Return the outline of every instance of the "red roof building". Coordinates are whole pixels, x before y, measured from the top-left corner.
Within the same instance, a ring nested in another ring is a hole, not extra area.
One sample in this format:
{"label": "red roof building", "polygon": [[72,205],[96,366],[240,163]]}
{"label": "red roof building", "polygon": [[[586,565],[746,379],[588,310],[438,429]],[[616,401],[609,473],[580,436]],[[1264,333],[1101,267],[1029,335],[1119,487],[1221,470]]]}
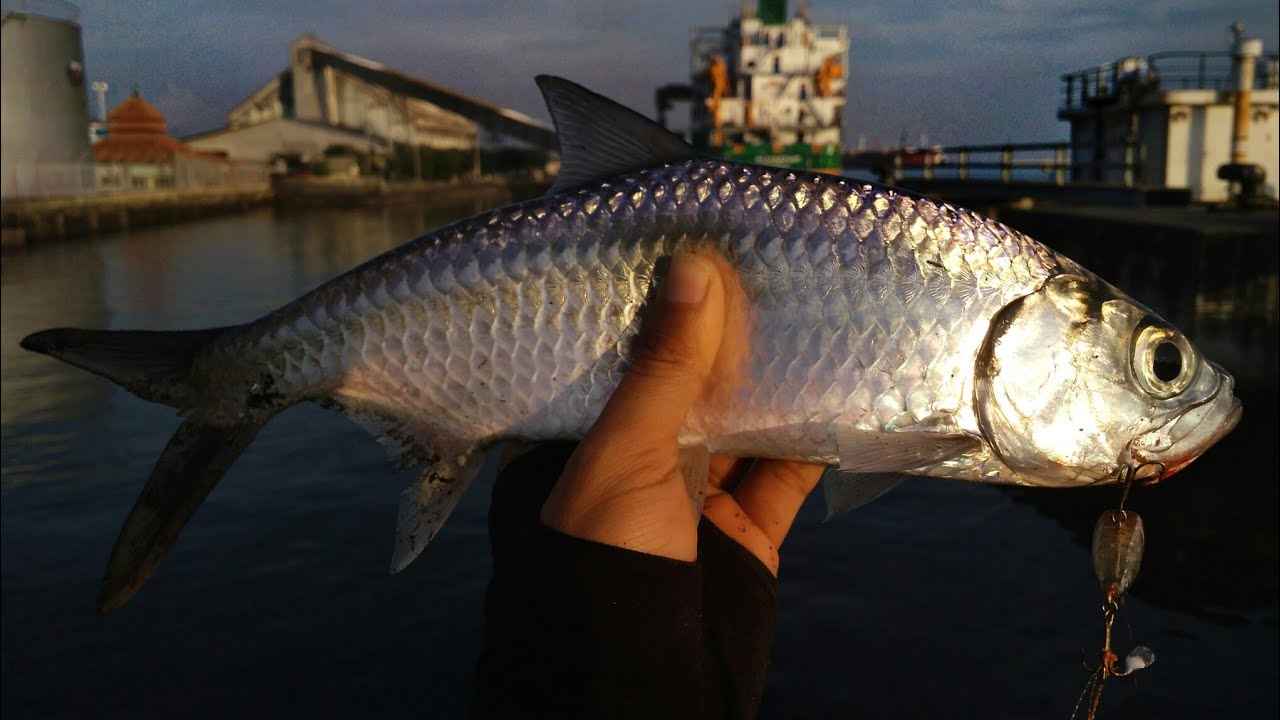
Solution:
{"label": "red roof building", "polygon": [[240,177],[237,170],[223,157],[194,149],[168,134],[166,117],[135,92],[107,115],[107,137],[92,145],[96,187],[101,191],[124,190],[144,191],[166,189],[191,189],[222,186],[237,179],[254,180],[248,176]]}
{"label": "red roof building", "polygon": [[135,89],[131,96],[109,113],[107,119],[107,137],[92,146],[94,160],[99,163],[147,164],[165,164],[173,162],[176,153],[203,155],[167,134],[167,122],[165,116],[139,96]]}

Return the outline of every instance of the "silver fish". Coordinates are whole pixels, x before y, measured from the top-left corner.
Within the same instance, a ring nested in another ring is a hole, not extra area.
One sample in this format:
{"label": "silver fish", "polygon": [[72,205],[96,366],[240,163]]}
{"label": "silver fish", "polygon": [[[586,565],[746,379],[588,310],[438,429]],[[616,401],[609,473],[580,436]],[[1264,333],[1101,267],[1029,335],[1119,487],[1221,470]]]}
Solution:
{"label": "silver fish", "polygon": [[1024,235],[966,210],[844,178],[706,158],[647,118],[567,81],[544,76],[538,79],[560,136],[563,170],[548,195],[460,221],[385,253],[251,323],[225,328],[178,332],[47,330],[25,338],[22,345],[104,376],[143,398],[177,407],[185,418],[164,451],[113,547],[99,608],[117,608],[145,582],[197,507],[266,421],[295,402],[312,401],[339,411],[372,431],[403,464],[426,467],[401,498],[392,571],[406,566],[438,531],[491,450],[505,442],[579,438],[589,428],[624,372],[643,309],[671,254],[682,250],[713,252],[735,272],[739,356],[713,396],[690,413],[681,444],[732,455],[806,460],[840,468],[823,483],[832,512],[862,504],[910,474],[1045,487],[1111,482],[1121,467],[1156,462],[1175,472],[1229,432],[1242,414],[1231,379],[1167,323],[1078,265]]}

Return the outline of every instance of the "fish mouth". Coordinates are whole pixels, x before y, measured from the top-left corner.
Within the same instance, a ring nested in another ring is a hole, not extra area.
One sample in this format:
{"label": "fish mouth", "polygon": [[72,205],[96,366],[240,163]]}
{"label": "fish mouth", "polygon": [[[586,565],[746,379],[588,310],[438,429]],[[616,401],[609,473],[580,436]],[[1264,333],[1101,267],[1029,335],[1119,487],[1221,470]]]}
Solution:
{"label": "fish mouth", "polygon": [[1234,382],[1230,375],[1219,370],[1219,385],[1211,397],[1206,401],[1187,410],[1160,427],[1137,438],[1131,443],[1130,454],[1135,467],[1148,463],[1158,463],[1163,466],[1163,472],[1149,479],[1153,482],[1169,477],[1187,466],[1236,427],[1242,417],[1243,409],[1241,401],[1232,394]]}

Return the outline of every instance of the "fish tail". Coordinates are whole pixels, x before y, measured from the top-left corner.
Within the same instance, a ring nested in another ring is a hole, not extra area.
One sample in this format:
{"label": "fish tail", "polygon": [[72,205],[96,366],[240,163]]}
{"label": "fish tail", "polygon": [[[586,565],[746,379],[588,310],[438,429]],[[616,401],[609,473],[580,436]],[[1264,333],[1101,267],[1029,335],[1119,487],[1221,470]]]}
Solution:
{"label": "fish tail", "polygon": [[[146,582],[208,494],[274,413],[264,412],[243,416],[231,424],[215,425],[196,419],[186,419],[169,440],[119,534],[109,560],[98,610],[103,613],[121,606]],[[230,328],[188,331],[102,331],[64,328],[38,332],[20,341],[23,348],[46,354],[104,377],[144,399],[190,411],[200,401],[191,379],[193,362],[200,351]]]}
{"label": "fish tail", "polygon": [[176,407],[187,407],[195,401],[195,392],[190,380],[191,366],[198,351],[230,328],[183,331],[113,331],[58,328],[41,331],[25,337],[20,343],[24,349],[45,354],[109,379],[143,399]]}
{"label": "fish tail", "polygon": [[97,606],[100,612],[107,612],[122,605],[135,594],[153,573],[188,521],[232,464],[253,440],[270,415],[227,427],[213,426],[190,420],[183,422],[168,442],[144,488],[124,523],[111,552],[103,587]]}

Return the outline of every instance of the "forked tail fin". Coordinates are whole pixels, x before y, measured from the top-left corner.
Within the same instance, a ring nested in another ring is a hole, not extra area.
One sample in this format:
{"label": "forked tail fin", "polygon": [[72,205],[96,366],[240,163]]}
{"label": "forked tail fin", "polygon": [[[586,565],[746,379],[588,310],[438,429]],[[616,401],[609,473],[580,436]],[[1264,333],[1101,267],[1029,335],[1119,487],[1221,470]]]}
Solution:
{"label": "forked tail fin", "polygon": [[185,525],[235,460],[248,446],[269,417],[225,428],[185,421],[168,442],[144,488],[127,517],[112,550],[98,605],[99,612],[106,612],[121,606],[140,589],[172,546]]}
{"label": "forked tail fin", "polygon": [[[111,553],[98,609],[104,613],[123,604],[146,582],[203,500],[272,415],[264,412],[227,426],[216,426],[193,420],[184,421],[167,444],[121,530]],[[42,331],[22,339],[21,347],[55,357],[111,380],[144,399],[190,410],[199,401],[190,377],[193,362],[199,350],[228,329],[165,332],[58,329]]]}
{"label": "forked tail fin", "polygon": [[20,341],[24,349],[48,355],[111,380],[143,399],[168,405],[181,407],[193,401],[189,373],[196,352],[230,328],[183,331],[113,331],[58,328],[34,333]]}

